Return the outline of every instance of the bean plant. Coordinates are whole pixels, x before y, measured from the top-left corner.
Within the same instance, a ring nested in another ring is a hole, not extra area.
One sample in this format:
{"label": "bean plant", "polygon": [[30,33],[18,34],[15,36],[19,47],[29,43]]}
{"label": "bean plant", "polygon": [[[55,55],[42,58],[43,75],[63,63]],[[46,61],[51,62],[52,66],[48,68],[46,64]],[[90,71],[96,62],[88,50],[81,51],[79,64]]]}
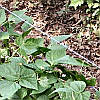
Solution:
{"label": "bean plant", "polygon": [[[23,32],[22,34],[19,34],[14,30],[16,25],[17,25],[21,22],[21,20],[10,14],[9,15],[7,19],[6,16],[4,9],[0,9],[0,25],[1,29],[0,34],[0,42],[1,40],[0,49],[0,100],[89,100],[90,96],[90,92],[85,90],[86,86],[94,86],[96,81],[95,81],[94,77],[89,80],[86,79],[83,74],[79,73],[76,71],[69,70],[68,71],[67,66],[72,65],[76,66],[89,67],[92,65],[88,64],[80,59],[74,58],[66,54],[66,48],[65,48],[61,45],[57,44],[56,42],[51,39],[47,46],[45,46],[45,42],[43,38],[27,38],[27,36],[33,29],[34,28],[30,28],[30,26],[23,22],[21,28]],[[15,14],[21,17],[26,20],[32,24],[32,18],[26,15],[25,14],[25,10],[22,10],[18,11],[14,11]],[[68,38],[72,36],[73,35],[62,35],[60,36],[54,36],[53,38],[60,42],[61,42],[68,39]]]}

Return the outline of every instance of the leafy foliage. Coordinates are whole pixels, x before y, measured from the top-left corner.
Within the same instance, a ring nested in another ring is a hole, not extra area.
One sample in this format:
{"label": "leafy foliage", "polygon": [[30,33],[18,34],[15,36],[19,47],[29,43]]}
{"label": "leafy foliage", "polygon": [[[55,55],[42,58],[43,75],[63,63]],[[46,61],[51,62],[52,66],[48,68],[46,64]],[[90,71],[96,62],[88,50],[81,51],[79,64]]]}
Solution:
{"label": "leafy foliage", "polygon": [[[100,8],[99,7],[100,7],[100,1],[99,0],[71,0],[70,6],[74,6],[75,7],[75,10],[78,6],[81,6],[81,4],[83,4],[84,2],[87,2],[89,9],[88,10],[91,11],[93,9],[94,10],[92,16],[96,16],[96,15],[99,17],[100,14]],[[95,9],[95,10],[94,10]]]}
{"label": "leafy foliage", "polygon": [[3,24],[4,21],[6,21],[6,17],[5,10],[1,9],[0,10],[0,25]]}
{"label": "leafy foliage", "polygon": [[[23,51],[24,49],[26,54],[25,56],[20,52],[16,52],[20,55],[22,55],[26,58],[25,59],[21,57],[9,57],[7,63],[4,63],[0,65],[0,76],[5,79],[0,81],[0,83],[5,85],[7,86],[4,89],[2,84],[1,87],[2,88],[0,93],[3,98],[13,98],[13,97],[15,94],[20,96],[21,99],[24,100],[24,99],[29,97],[31,99],[29,96],[30,95],[32,95],[32,98],[40,100],[50,99],[49,94],[46,91],[51,88],[51,92],[53,91],[52,88],[54,88],[53,85],[57,84],[59,79],[60,78],[66,81],[67,81],[68,78],[72,78],[67,76],[67,74],[68,74],[72,75],[68,71],[67,73],[66,68],[61,71],[63,72],[61,72],[54,70],[60,64],[71,64],[76,65],[89,66],[88,64],[80,62],[80,60],[78,60],[67,55],[66,54],[66,49],[64,48],[63,47],[51,42],[52,43],[48,46],[49,52],[48,50],[44,56],[46,60],[45,62],[43,59],[38,59],[34,61],[36,62],[30,62],[32,63],[27,62],[27,57],[33,53],[37,51],[38,53],[38,49],[37,48],[42,46],[43,48],[43,43],[44,43],[43,39],[26,39],[25,36],[31,31],[28,31],[16,38],[15,43],[18,49],[22,48],[23,44],[24,46]],[[65,79],[59,74],[64,74],[62,73],[66,71],[66,78]],[[44,92],[47,93],[49,95],[43,95],[39,96],[39,94],[44,93]],[[21,40],[21,44],[19,45],[20,42],[18,41],[19,39]],[[73,77],[73,74],[72,76],[74,80],[76,76]],[[19,93],[22,92],[22,95],[19,95]],[[27,93],[27,91],[30,91],[28,95]],[[9,94],[6,93],[9,91]],[[27,51],[26,49],[25,47],[27,47]],[[34,52],[34,48],[36,48],[35,50]],[[5,81],[6,84],[4,84]],[[9,87],[10,85],[11,89]],[[24,89],[27,88],[27,90]],[[24,93],[25,91],[25,95]],[[42,55],[42,52],[41,53]],[[59,67],[58,68],[59,70]]]}
{"label": "leafy foliage", "polygon": [[96,100],[99,100],[100,98],[100,89],[98,90],[97,90],[95,94]]}
{"label": "leafy foliage", "polygon": [[60,96],[61,100],[66,100],[64,99],[70,100],[74,100],[72,99],[77,100],[89,100],[90,96],[90,92],[88,91],[83,92],[86,86],[85,82],[81,81],[74,81],[68,80],[64,85],[64,86],[65,87],[61,88],[56,84],[55,88],[56,86],[56,90],[51,93],[52,94],[56,92],[58,92]]}
{"label": "leafy foliage", "polygon": [[[23,16],[23,19],[28,22],[32,24],[33,20],[32,22],[32,18],[24,14],[26,11],[27,10],[21,10],[20,11],[16,11],[12,12],[14,13],[20,17]],[[12,21],[16,24],[20,23],[21,21],[21,20],[13,15],[10,15],[8,19],[8,21]],[[25,31],[30,27],[30,26],[25,23],[20,27]]]}
{"label": "leafy foliage", "polygon": [[0,35],[0,40],[9,39],[9,33],[7,32],[1,32]]}
{"label": "leafy foliage", "polygon": [[81,6],[79,5],[83,4],[84,0],[71,0],[71,2],[70,6],[74,6],[76,10],[77,6]]}
{"label": "leafy foliage", "polygon": [[19,91],[17,90],[21,88],[20,85],[14,82],[9,81],[5,80],[1,80],[3,81],[0,81],[0,91],[1,97],[2,95],[5,99],[7,97],[8,98],[13,95],[16,91]]}
{"label": "leafy foliage", "polygon": [[[44,39],[42,38],[26,38],[27,35],[31,32],[32,28],[28,28],[30,27],[26,24],[24,22],[21,27],[24,32],[20,35],[15,32],[14,31],[15,26],[21,22],[19,18],[14,17],[13,15],[9,15],[8,20],[4,25],[7,29],[7,32],[1,32],[1,37],[0,39],[5,40],[6,47],[0,49],[0,61],[2,56],[3,57],[7,56],[8,57],[4,60],[5,61],[0,63],[0,99],[3,100],[54,100],[67,100],[65,99],[72,100],[89,100],[90,96],[90,92],[89,91],[85,91],[86,85],[96,85],[95,84],[95,79],[93,79],[89,80],[86,79],[83,75],[78,73],[79,72],[67,70],[65,66],[61,65],[63,64],[79,66],[90,67],[90,65],[83,61],[79,59],[74,58],[68,55],[66,55],[66,50],[63,46],[59,45],[52,40],[50,42],[46,48],[44,45]],[[32,23],[32,18],[26,15],[25,14],[25,10],[20,10],[22,11],[14,11],[15,14],[19,16],[23,16],[24,20],[28,21],[28,22]],[[61,36],[57,36],[53,38],[60,42],[61,42],[68,39],[68,38],[72,36],[73,35],[63,35]],[[4,18],[4,20],[0,22],[2,23],[0,24],[4,23],[6,18]],[[2,15],[5,16],[3,9],[2,11]],[[14,38],[13,42],[11,41],[13,36]],[[91,80],[93,81],[93,83],[91,84]],[[7,40],[8,41],[10,42],[8,44]],[[7,54],[6,52],[7,49]]]}

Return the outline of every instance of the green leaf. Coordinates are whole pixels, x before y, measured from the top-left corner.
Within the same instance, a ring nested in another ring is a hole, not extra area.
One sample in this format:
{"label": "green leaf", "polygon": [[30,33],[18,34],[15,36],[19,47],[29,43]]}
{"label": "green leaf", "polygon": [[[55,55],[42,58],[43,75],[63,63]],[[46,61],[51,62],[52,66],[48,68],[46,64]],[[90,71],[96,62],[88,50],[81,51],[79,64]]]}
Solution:
{"label": "green leaf", "polygon": [[[61,97],[64,99],[63,100],[67,99],[68,100],[77,100],[79,99],[75,99],[74,94],[72,91],[68,91],[67,93],[66,91],[66,96],[63,98],[63,94]],[[79,96],[81,94],[78,94],[78,98]],[[77,94],[76,95],[77,97]],[[80,98],[80,100],[81,100],[81,99]]]}
{"label": "green leaf", "polygon": [[7,56],[7,49],[0,49],[0,57],[4,57]]}
{"label": "green leaf", "polygon": [[[56,89],[56,90],[52,92],[52,94],[56,92],[64,92],[71,91],[71,89],[70,88],[66,89],[68,88],[60,88]],[[51,94],[50,93],[50,95],[51,95]]]}
{"label": "green leaf", "polygon": [[49,100],[48,96],[44,95],[42,95],[38,97],[37,100]]}
{"label": "green leaf", "polygon": [[[25,20],[31,24],[33,23],[33,21],[31,17],[24,15],[23,17]],[[21,26],[22,30],[27,31],[30,27],[30,25],[29,25],[25,23]]]}
{"label": "green leaf", "polygon": [[80,93],[72,92],[71,94],[72,96],[70,97],[74,100],[84,100],[82,98],[82,94]]}
{"label": "green leaf", "polygon": [[0,81],[0,92],[1,96],[9,98],[10,97],[15,93],[19,90],[18,89],[22,88],[20,86],[20,85],[14,82],[9,81],[5,80],[1,80],[3,81]]}
{"label": "green leaf", "polygon": [[24,87],[32,89],[36,89],[37,90],[38,89],[37,85],[37,81],[35,72],[33,70],[23,67],[21,67],[21,77],[19,81],[19,84]]}
{"label": "green leaf", "polygon": [[93,0],[87,0],[88,7],[90,8],[94,5]]}
{"label": "green leaf", "polygon": [[5,100],[7,98],[5,97],[0,97],[0,100]]}
{"label": "green leaf", "polygon": [[23,46],[22,44],[20,48],[24,50],[26,53],[27,55],[28,53],[28,55],[33,53],[36,52],[38,47],[43,47],[44,40],[41,38],[36,39],[32,38],[31,39],[27,39],[24,43]]}
{"label": "green leaf", "polygon": [[100,90],[98,92],[97,90],[95,94],[97,99],[98,100],[100,99]]}
{"label": "green leaf", "polygon": [[30,30],[24,33],[22,33],[24,34],[16,39],[16,44],[20,47],[18,52],[23,56],[25,56],[27,59],[27,55],[33,54],[33,53],[37,52],[39,47],[43,47],[44,40],[41,38],[36,39],[32,38],[25,40],[23,39],[28,33],[31,29]]}
{"label": "green leaf", "polygon": [[56,82],[54,85],[54,86],[56,89],[60,88],[64,88],[64,85],[62,81],[60,79],[57,84]]}
{"label": "green leaf", "polygon": [[58,79],[57,77],[52,74],[48,74],[47,76],[48,80],[48,83],[51,84],[56,83]]}
{"label": "green leaf", "polygon": [[0,76],[1,76],[7,79],[7,80],[14,81],[18,81],[20,85],[27,88],[36,89],[37,90],[38,89],[37,85],[37,81],[35,72],[33,70],[26,68],[22,65],[22,59],[20,63],[16,58],[16,61],[12,63],[9,63],[0,65]]}
{"label": "green leaf", "polygon": [[6,22],[6,17],[5,10],[4,9],[0,9],[0,26],[5,20]]}
{"label": "green leaf", "polygon": [[79,5],[83,4],[84,0],[71,0],[71,2],[70,6],[74,6],[76,10],[77,6],[81,6]]}
{"label": "green leaf", "polygon": [[[94,16],[98,15],[99,18],[100,16],[100,9],[99,8],[97,9],[93,12],[92,16]],[[100,31],[100,27],[98,30],[95,30],[99,32],[98,36],[100,33],[99,29]]]}
{"label": "green leaf", "polygon": [[[33,22],[32,18],[26,15],[25,14],[26,10],[21,10],[20,11],[16,11],[12,12],[14,13],[18,16],[22,18],[26,21],[30,23],[31,25]],[[19,18],[13,15],[11,15],[8,17],[8,21],[14,21],[15,24],[19,24],[17,23],[22,22]],[[31,26],[25,23],[20,27],[25,31],[27,31],[29,28]]]}
{"label": "green leaf", "polygon": [[50,44],[48,48],[52,50],[46,53],[46,58],[48,62],[52,65],[61,64],[69,64],[73,65],[84,66],[88,67],[90,65],[86,63],[79,59],[74,58],[68,55],[66,55],[66,50],[63,46],[56,44],[52,44],[51,46]]}
{"label": "green leaf", "polygon": [[[54,36],[53,39],[58,40],[56,41],[62,42],[62,41],[67,39],[71,37],[72,35],[71,33],[70,35],[66,35]],[[55,41],[53,40],[51,40],[51,44],[55,43]]]}
{"label": "green leaf", "polygon": [[28,96],[23,99],[24,100],[34,100],[29,96]]}
{"label": "green leaf", "polygon": [[99,2],[99,0],[96,0],[96,2]]}
{"label": "green leaf", "polygon": [[27,89],[26,88],[22,88],[18,90],[16,94],[17,94],[17,96],[21,98],[21,100],[25,97],[27,96]]}
{"label": "green leaf", "polygon": [[27,60],[28,58],[28,57],[24,49],[20,48],[18,51],[18,53],[22,56],[26,57]]}
{"label": "green leaf", "polygon": [[65,48],[59,47],[57,46],[55,50],[55,47],[50,48],[52,49],[52,50],[46,53],[46,58],[48,62],[50,62],[51,65],[62,64],[68,64],[82,66],[88,66],[86,67],[90,66],[86,63],[78,59],[76,59],[68,55],[66,55],[66,51]]}
{"label": "green leaf", "polygon": [[52,86],[48,85],[48,87],[44,87],[39,84],[38,85],[38,90],[32,90],[32,94],[31,92],[32,96],[34,94],[39,94],[45,91]]}
{"label": "green leaf", "polygon": [[72,98],[74,98],[76,100],[89,100],[90,98],[90,92],[88,91],[84,91],[86,92],[79,93],[73,92],[72,96],[73,94]]}
{"label": "green leaf", "polygon": [[58,62],[62,64],[68,64],[73,65],[82,66],[89,67],[89,64],[86,63],[79,59],[74,58],[68,55],[65,56],[61,58],[60,58]]}
{"label": "green leaf", "polygon": [[69,85],[70,87],[70,83],[74,81],[71,79],[69,79],[65,82],[64,87],[68,88]]}
{"label": "green leaf", "polygon": [[63,84],[58,87],[56,87],[58,88],[49,95],[51,95],[56,92],[58,92],[58,93],[60,97],[61,98],[63,98],[60,100],[89,100],[90,96],[90,92],[88,91],[83,92],[86,86],[85,82],[81,81],[73,81],[72,83],[72,80],[68,80],[67,82],[66,80],[65,87],[66,88],[62,87],[64,88],[61,87],[64,86],[64,85]]}
{"label": "green leaf", "polygon": [[33,28],[30,28],[30,29],[26,31],[22,34],[22,38],[26,38],[24,37],[27,36]]}
{"label": "green leaf", "polygon": [[[40,81],[39,82],[42,87],[48,87],[49,84],[48,79],[46,76],[42,76],[41,78],[40,76]],[[45,84],[44,85],[44,83],[45,83]]]}
{"label": "green leaf", "polygon": [[[61,96],[65,91],[66,93],[67,88],[64,87],[64,83],[60,80],[58,80],[59,82],[58,83],[54,83],[54,88],[55,88],[57,89],[52,91],[54,92],[50,91],[53,92],[48,95],[50,96],[55,93],[58,92],[59,96]],[[68,89],[69,91],[69,88]]]}
{"label": "green leaf", "polygon": [[86,84],[89,86],[95,86],[96,82],[96,78],[91,78],[90,80],[86,80]]}
{"label": "green leaf", "polygon": [[[8,21],[14,21],[15,24],[19,24],[17,23],[21,22],[21,20],[15,16],[11,14],[10,14],[8,18]],[[13,11],[13,13],[20,17],[24,16],[25,11],[26,12],[25,8],[24,10],[17,11]]]}
{"label": "green leaf", "polygon": [[24,66],[28,66],[26,67],[34,69],[36,70],[39,70],[35,64],[34,63],[26,64],[25,62]]}
{"label": "green leaf", "polygon": [[38,69],[43,70],[50,70],[50,65],[41,59],[37,59],[35,62],[35,66],[36,65]]}
{"label": "green leaf", "polygon": [[74,92],[81,93],[79,92],[85,91],[83,90],[87,87],[86,86],[85,82],[81,81],[75,81],[70,83],[70,87],[72,88]]}
{"label": "green leaf", "polygon": [[[22,34],[18,34],[18,33],[14,31],[16,26],[9,22],[7,22],[6,24],[5,22],[5,27],[7,27],[7,31],[11,37],[12,35],[16,37],[20,36]],[[7,26],[8,23],[8,28]]]}
{"label": "green leaf", "polygon": [[36,52],[32,53],[33,56],[37,56],[37,55],[46,53],[47,52],[51,50],[45,47],[38,47]]}
{"label": "green leaf", "polygon": [[66,55],[66,51],[65,48],[60,47],[62,46],[57,46],[55,47],[50,47],[51,50],[52,48],[52,50],[46,53],[46,58],[48,62],[52,65],[54,65],[58,64],[60,59]]}
{"label": "green leaf", "polygon": [[90,92],[88,91],[84,91],[86,92],[78,93],[73,93],[73,98],[74,96],[75,100],[89,100],[90,98]]}
{"label": "green leaf", "polygon": [[9,33],[7,32],[0,32],[0,40],[9,39]]}
{"label": "green leaf", "polygon": [[[21,100],[21,99],[16,93],[10,98],[9,99],[9,100]],[[3,100],[5,100],[4,98]],[[7,99],[7,100],[8,100],[8,99]]]}
{"label": "green leaf", "polygon": [[[27,95],[28,89],[24,88],[19,89],[10,99],[9,97],[9,100],[22,100],[27,97]],[[4,100],[5,100],[5,99],[4,98]],[[29,99],[28,98],[28,100],[29,100]],[[7,99],[7,100],[8,100],[8,99]]]}
{"label": "green leaf", "polygon": [[93,8],[96,8],[100,6],[100,4],[98,3],[94,3]]}
{"label": "green leaf", "polygon": [[[39,82],[42,87],[48,87],[48,85],[55,83],[56,83],[58,78],[52,74],[44,74],[46,75],[42,75],[39,79]],[[44,83],[45,83],[45,84],[44,85]]]}
{"label": "green leaf", "polygon": [[56,44],[51,44],[47,47],[52,50],[60,50],[61,49],[66,50],[62,45]]}
{"label": "green leaf", "polygon": [[22,44],[23,46],[24,41],[22,37],[23,36],[20,36],[16,38],[15,43],[20,47]]}
{"label": "green leaf", "polygon": [[82,93],[82,97],[83,99],[81,100],[89,100],[90,98],[90,92],[88,91],[86,91]]}
{"label": "green leaf", "polygon": [[8,59],[11,60],[9,61],[16,63],[20,63],[25,64],[26,62],[24,58],[18,57],[12,57]]}
{"label": "green leaf", "polygon": [[4,64],[0,65],[0,76],[4,77],[8,80],[15,81],[19,79],[20,77],[20,65],[19,65],[15,63],[6,63],[8,64]]}

